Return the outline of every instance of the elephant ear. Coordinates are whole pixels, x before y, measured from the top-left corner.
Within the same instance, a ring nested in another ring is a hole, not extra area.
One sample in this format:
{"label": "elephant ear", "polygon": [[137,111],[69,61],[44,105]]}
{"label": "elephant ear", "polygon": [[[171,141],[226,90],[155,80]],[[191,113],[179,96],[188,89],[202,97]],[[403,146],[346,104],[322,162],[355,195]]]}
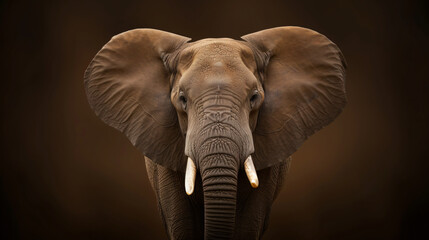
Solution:
{"label": "elephant ear", "polygon": [[242,37],[251,47],[254,51],[265,93],[264,102],[260,109],[256,128],[253,134],[255,147],[254,158],[255,167],[259,170],[276,164],[285,159],[295,152],[307,138],[331,122],[339,115],[346,103],[345,86],[345,69],[346,65],[343,55],[337,46],[326,37],[314,31],[298,27],[279,27],[253,33]]}
{"label": "elephant ear", "polygon": [[184,152],[184,139],[180,131],[177,119],[177,114],[170,100],[170,73],[164,63],[174,53],[190,39],[179,35],[152,29],[135,29],[115,36],[97,53],[85,72],[84,81],[85,88],[89,103],[96,114],[100,118],[107,124],[117,129],[126,135],[132,144],[136,147],[145,155],[157,163],[174,170],[185,170],[186,159]]}

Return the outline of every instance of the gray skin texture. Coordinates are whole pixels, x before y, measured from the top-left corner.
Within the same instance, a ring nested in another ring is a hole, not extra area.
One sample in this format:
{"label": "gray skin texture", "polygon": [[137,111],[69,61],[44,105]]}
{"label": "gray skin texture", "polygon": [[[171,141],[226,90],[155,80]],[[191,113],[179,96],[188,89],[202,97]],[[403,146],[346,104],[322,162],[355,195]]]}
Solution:
{"label": "gray skin texture", "polygon": [[[345,61],[338,47],[323,35],[308,29],[296,27],[278,27],[243,36],[241,41],[226,38],[214,39],[205,39],[194,42],[183,36],[152,29],[136,29],[115,36],[96,55],[85,73],[85,87],[89,103],[97,115],[107,124],[123,132],[145,157],[148,175],[158,201],[158,205],[169,239],[260,239],[267,226],[271,206],[281,186],[290,162],[290,155],[311,135],[334,120],[346,104],[345,89]],[[194,194],[186,196],[184,182],[187,157],[192,158],[197,168]],[[252,155],[259,179],[259,188],[251,188],[243,168],[244,160]]]}

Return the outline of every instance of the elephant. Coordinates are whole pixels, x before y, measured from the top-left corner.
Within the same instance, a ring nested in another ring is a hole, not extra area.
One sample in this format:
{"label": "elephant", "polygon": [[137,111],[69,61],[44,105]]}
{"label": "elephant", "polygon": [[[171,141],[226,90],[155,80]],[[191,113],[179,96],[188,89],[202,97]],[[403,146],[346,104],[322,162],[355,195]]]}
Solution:
{"label": "elephant", "polygon": [[97,116],[108,125],[122,132],[144,156],[148,176],[155,193],[160,214],[169,239],[260,239],[267,228],[271,207],[281,187],[293,154],[307,138],[334,120],[346,106],[345,79],[346,62],[339,48],[324,35],[306,28],[287,26],[268,29],[242,36],[240,40],[228,38],[210,38],[193,41],[189,38],[160,30],[143,28],[127,31],[115,36],[98,52],[89,65],[84,75],[84,85],[89,104]]}

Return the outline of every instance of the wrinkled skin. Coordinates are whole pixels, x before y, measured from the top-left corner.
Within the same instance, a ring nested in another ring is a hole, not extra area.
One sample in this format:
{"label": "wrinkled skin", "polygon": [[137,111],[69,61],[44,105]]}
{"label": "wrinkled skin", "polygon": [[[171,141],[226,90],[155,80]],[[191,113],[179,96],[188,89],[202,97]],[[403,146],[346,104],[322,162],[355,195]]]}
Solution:
{"label": "wrinkled skin", "polygon": [[[202,186],[201,177],[197,176],[195,192],[190,196],[186,195],[184,188],[184,175],[178,172],[170,170],[154,163],[150,160],[146,158],[146,165],[149,177],[156,194],[159,208],[169,239],[204,239],[204,200]],[[237,195],[237,213],[235,219],[235,230],[234,239],[260,239],[267,226],[272,202],[277,196],[290,163],[290,158],[274,167],[267,168],[258,172],[260,186],[266,186],[255,189],[251,188],[243,170],[238,173]]]}
{"label": "wrinkled skin", "polygon": [[[313,133],[331,122],[340,113],[346,102],[344,87],[345,63],[339,48],[323,35],[307,29],[295,27],[282,27],[262,31],[244,36],[242,41],[224,38],[220,39],[205,39],[191,43],[186,37],[151,29],[136,29],[116,36],[100,50],[89,66],[85,75],[85,86],[90,105],[103,121],[123,132],[145,156],[148,175],[157,197],[161,216],[170,239],[260,239],[267,225],[271,206],[279,190],[290,161],[290,155]],[[194,192],[189,197],[185,192],[185,168],[187,156],[191,158],[197,169]],[[259,180],[259,187],[253,190],[243,169],[244,162],[249,156],[253,157]]]}

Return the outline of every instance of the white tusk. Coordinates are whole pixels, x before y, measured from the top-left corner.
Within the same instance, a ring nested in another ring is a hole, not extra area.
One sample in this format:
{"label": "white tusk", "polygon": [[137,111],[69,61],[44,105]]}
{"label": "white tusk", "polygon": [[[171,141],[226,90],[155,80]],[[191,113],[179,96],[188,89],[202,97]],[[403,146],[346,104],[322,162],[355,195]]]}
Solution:
{"label": "white tusk", "polygon": [[185,180],[185,190],[187,194],[187,195],[191,195],[193,193],[194,189],[196,173],[196,167],[192,159],[188,157],[187,165],[186,169]]}
{"label": "white tusk", "polygon": [[244,165],[245,171],[250,183],[253,188],[257,188],[259,184],[258,176],[257,175],[253,162],[252,158],[249,154],[249,157],[245,160]]}

